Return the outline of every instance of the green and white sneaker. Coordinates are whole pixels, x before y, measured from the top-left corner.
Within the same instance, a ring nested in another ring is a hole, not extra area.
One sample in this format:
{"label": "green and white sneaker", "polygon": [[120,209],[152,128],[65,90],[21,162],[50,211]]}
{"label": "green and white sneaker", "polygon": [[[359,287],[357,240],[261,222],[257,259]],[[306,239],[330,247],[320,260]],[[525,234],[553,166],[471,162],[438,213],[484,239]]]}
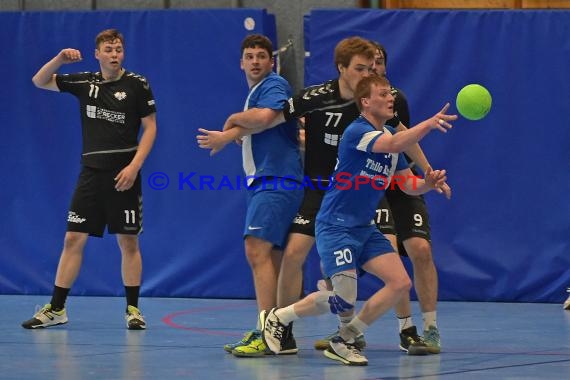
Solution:
{"label": "green and white sneaker", "polygon": [[261,332],[258,330],[252,330],[250,331],[245,333],[242,339],[237,342],[233,343],[229,343],[224,345],[224,350],[229,353],[232,353],[235,348],[242,346],[246,346],[252,342],[254,340],[260,337],[261,337]]}
{"label": "green and white sneaker", "polygon": [[138,308],[131,305],[127,305],[127,311],[125,316],[127,328],[130,330],[141,330],[146,329],[146,323],[143,316]]}
{"label": "green and white sneaker", "polygon": [[427,346],[428,352],[431,354],[439,354],[441,351],[441,346],[440,335],[438,329],[434,326],[429,326],[428,330],[424,330],[424,337],[423,339]]}
{"label": "green and white sneaker", "polygon": [[30,329],[43,328],[67,323],[68,320],[65,308],[59,311],[52,310],[51,304],[47,304],[39,310],[38,309],[32,318],[26,321],[21,324],[23,328]]}
{"label": "green and white sneaker", "polygon": [[267,354],[271,354],[271,351],[267,347],[265,343],[262,338],[261,334],[260,334],[247,345],[242,345],[237,347],[232,350],[232,354],[237,357],[258,357],[263,356]]}

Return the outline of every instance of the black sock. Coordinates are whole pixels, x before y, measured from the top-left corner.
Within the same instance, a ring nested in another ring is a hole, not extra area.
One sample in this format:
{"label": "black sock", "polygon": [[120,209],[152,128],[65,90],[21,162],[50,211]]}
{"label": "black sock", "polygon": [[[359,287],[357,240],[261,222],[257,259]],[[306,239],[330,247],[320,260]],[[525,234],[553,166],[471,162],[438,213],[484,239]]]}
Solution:
{"label": "black sock", "polygon": [[140,286],[125,286],[126,297],[127,301],[127,305],[130,305],[138,308],[138,302],[139,296]]}
{"label": "black sock", "polygon": [[65,305],[66,299],[70,290],[69,288],[64,288],[54,285],[52,296],[50,303],[53,311],[59,311],[63,309],[64,309]]}

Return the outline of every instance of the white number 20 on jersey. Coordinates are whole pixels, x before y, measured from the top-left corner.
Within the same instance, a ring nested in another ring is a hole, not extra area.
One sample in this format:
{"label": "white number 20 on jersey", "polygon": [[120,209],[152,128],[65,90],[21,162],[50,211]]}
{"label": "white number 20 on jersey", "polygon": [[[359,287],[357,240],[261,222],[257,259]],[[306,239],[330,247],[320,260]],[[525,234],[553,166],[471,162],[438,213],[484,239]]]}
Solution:
{"label": "white number 20 on jersey", "polygon": [[336,251],[332,253],[336,256],[336,264],[337,266],[341,266],[348,263],[352,263],[353,259],[350,249],[346,248],[345,249]]}

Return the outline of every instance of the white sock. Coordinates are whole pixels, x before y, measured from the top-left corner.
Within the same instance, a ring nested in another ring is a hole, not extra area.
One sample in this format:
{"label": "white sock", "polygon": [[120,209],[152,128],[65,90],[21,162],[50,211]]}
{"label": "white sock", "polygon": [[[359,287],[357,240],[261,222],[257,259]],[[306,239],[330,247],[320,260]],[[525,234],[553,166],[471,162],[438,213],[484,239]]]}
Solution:
{"label": "white sock", "polygon": [[422,313],[423,317],[423,326],[424,332],[428,330],[430,326],[433,326],[437,328],[436,317],[436,311],[431,311],[433,312],[426,312]]}
{"label": "white sock", "polygon": [[296,320],[300,317],[295,313],[294,308],[294,304],[283,308],[281,308],[275,311],[275,314],[279,319],[282,324],[287,325],[291,322]]}
{"label": "white sock", "polygon": [[350,329],[356,332],[358,336],[364,333],[369,326],[365,323],[357,316],[352,319],[352,321],[346,326]]}
{"label": "white sock", "polygon": [[406,316],[408,317],[402,317],[404,318],[397,317],[399,325],[399,331],[402,332],[402,330],[406,329],[410,327],[414,326],[414,324],[411,316]]}
{"label": "white sock", "polygon": [[338,315],[339,323],[340,323],[339,327],[344,327],[348,325],[353,319],[355,314],[353,311],[350,315],[346,316],[342,316]]}

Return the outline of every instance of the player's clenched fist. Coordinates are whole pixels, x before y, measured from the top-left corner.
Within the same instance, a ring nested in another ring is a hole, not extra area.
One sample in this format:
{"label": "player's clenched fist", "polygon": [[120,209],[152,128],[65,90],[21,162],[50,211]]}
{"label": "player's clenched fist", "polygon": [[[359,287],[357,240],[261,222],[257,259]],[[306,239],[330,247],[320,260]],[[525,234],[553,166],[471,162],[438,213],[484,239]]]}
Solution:
{"label": "player's clenched fist", "polygon": [[67,48],[60,51],[59,56],[63,61],[63,63],[71,63],[78,62],[82,60],[81,52],[79,50],[70,48]]}

